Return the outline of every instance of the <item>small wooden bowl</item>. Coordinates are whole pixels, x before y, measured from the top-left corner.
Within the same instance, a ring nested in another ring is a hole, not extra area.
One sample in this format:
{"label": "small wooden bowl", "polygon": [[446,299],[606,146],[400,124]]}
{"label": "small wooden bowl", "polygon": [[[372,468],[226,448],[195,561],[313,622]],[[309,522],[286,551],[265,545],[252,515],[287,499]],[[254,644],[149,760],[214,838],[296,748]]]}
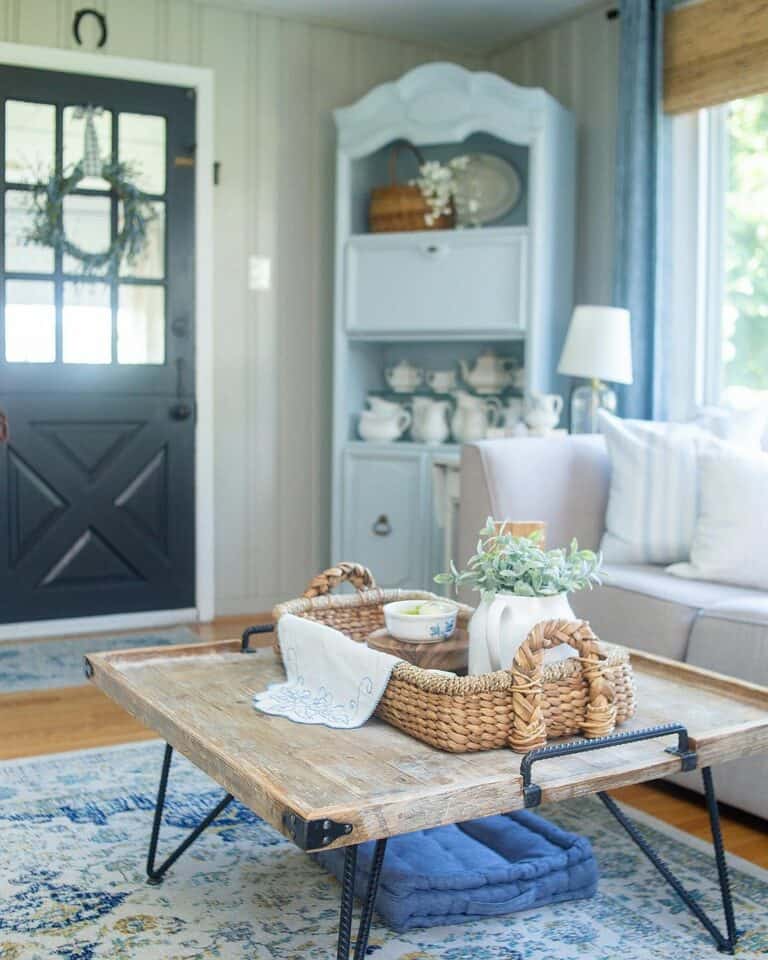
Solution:
{"label": "small wooden bowl", "polygon": [[418,643],[400,640],[390,635],[386,629],[380,629],[368,635],[366,642],[369,647],[392,655],[425,669],[439,669],[463,675],[467,674],[469,637],[465,629],[458,627],[449,639],[437,642]]}

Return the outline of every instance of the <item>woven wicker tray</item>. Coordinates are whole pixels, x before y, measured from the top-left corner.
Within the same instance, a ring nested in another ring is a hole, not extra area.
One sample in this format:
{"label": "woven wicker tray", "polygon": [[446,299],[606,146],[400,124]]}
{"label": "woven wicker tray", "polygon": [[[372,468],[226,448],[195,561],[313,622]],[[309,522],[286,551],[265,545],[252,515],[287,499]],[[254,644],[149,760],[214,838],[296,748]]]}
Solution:
{"label": "woven wicker tray", "polygon": [[[524,753],[557,737],[580,735],[590,738],[606,736],[635,713],[635,687],[627,651],[600,644],[586,621],[555,620],[538,623],[518,650],[511,668],[480,676],[454,677],[441,675],[407,663],[396,665],[376,713],[380,718],[420,740],[447,752],[463,753],[507,747]],[[302,597],[275,606],[275,620],[289,613],[329,625],[359,641],[384,625],[383,605],[398,599],[440,599],[430,592],[379,589],[370,571],[358,564],[341,563],[314,578]],[[565,642],[577,650],[579,655],[553,664],[541,664],[544,651]],[[332,596],[330,590],[346,580],[358,589],[355,595]],[[467,605],[459,605],[458,624],[465,628],[473,611]]]}

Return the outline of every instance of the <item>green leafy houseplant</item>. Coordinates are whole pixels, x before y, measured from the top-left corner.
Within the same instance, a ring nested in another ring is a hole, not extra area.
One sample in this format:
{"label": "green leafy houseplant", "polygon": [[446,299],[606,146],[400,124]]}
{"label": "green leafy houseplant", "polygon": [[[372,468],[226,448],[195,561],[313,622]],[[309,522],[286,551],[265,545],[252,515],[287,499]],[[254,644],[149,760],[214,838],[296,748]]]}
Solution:
{"label": "green leafy houseplant", "polygon": [[535,533],[527,537],[517,537],[510,534],[497,534],[493,520],[489,517],[486,527],[480,531],[476,554],[468,560],[465,570],[459,571],[451,563],[451,572],[437,574],[434,579],[439,583],[450,583],[457,589],[464,584],[480,592],[483,600],[490,601],[499,593],[528,597],[547,597],[580,590],[600,584],[600,572],[602,557],[589,550],[579,550],[577,542],[573,540],[568,550],[560,549],[545,550],[539,545],[540,535]]}

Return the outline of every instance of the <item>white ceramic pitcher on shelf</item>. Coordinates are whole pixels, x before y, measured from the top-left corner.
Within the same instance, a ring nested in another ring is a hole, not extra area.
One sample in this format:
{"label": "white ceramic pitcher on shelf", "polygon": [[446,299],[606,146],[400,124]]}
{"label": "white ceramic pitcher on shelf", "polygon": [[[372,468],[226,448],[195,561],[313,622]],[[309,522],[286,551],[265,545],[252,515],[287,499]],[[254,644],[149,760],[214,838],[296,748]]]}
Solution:
{"label": "white ceramic pitcher on shelf", "polygon": [[406,409],[401,409],[399,413],[384,414],[380,415],[372,410],[365,410],[360,414],[358,424],[358,431],[361,438],[368,442],[393,442],[399,439],[411,424],[411,415]]}
{"label": "white ceramic pitcher on shelf", "polygon": [[528,397],[526,404],[525,422],[534,434],[545,435],[557,427],[563,407],[563,397],[556,394],[541,394],[535,393]]}
{"label": "white ceramic pitcher on shelf", "polygon": [[450,410],[450,403],[446,400],[439,400],[425,396],[415,396],[412,402],[412,439],[416,442],[428,444],[438,444],[446,441],[450,433],[448,418]]}
{"label": "white ceramic pitcher on shelf", "polygon": [[403,411],[407,409],[406,405],[407,401],[403,402],[389,400],[369,393],[367,400],[367,404],[370,411],[380,418],[398,418]]}
{"label": "white ceramic pitcher on shelf", "polygon": [[497,397],[476,396],[461,390],[456,392],[456,406],[451,421],[451,431],[456,442],[462,443],[485,438],[489,427],[498,426],[501,416],[501,404]]}

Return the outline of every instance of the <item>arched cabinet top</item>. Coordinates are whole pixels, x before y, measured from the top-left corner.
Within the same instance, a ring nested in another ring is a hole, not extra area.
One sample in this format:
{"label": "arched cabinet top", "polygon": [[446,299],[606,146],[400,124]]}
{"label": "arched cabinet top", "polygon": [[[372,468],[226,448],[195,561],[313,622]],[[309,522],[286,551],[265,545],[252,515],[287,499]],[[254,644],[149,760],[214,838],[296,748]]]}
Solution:
{"label": "arched cabinet top", "polygon": [[471,134],[485,132],[512,143],[529,144],[548,121],[553,123],[564,109],[543,89],[520,87],[494,74],[470,71],[454,64],[436,63],[418,67],[404,74],[399,80],[378,86],[353,105],[335,110],[339,152],[352,157],[364,156],[397,139],[406,139],[421,145],[462,141]]}

